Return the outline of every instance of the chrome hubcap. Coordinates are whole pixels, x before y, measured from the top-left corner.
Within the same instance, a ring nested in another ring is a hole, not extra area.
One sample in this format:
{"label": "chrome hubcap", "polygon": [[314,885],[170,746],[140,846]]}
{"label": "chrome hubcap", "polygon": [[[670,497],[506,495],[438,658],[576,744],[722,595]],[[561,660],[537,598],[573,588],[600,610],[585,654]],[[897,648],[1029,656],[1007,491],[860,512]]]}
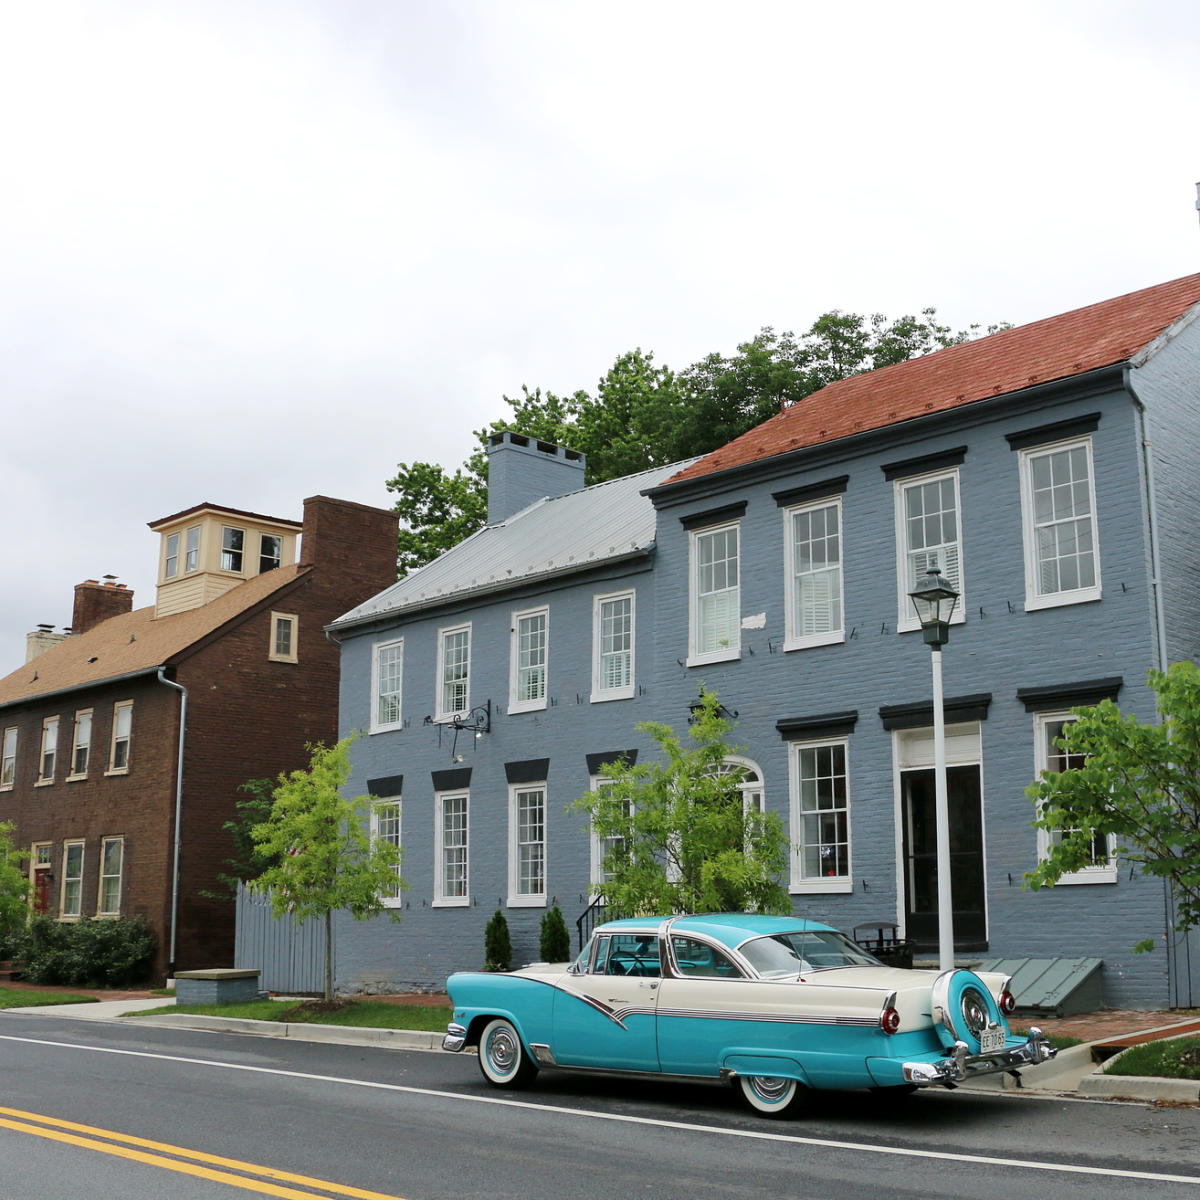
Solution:
{"label": "chrome hubcap", "polygon": [[974,988],[965,988],[962,994],[960,1004],[962,1015],[965,1023],[970,1032],[976,1036],[988,1028],[990,1022],[987,1005],[983,996]]}
{"label": "chrome hubcap", "polygon": [[506,1073],[512,1070],[516,1061],[516,1046],[511,1036],[505,1030],[499,1030],[491,1036],[488,1043],[488,1058],[498,1073]]}
{"label": "chrome hubcap", "polygon": [[777,1102],[783,1099],[787,1094],[791,1085],[792,1081],[781,1077],[755,1077],[752,1082],[755,1092],[766,1102]]}

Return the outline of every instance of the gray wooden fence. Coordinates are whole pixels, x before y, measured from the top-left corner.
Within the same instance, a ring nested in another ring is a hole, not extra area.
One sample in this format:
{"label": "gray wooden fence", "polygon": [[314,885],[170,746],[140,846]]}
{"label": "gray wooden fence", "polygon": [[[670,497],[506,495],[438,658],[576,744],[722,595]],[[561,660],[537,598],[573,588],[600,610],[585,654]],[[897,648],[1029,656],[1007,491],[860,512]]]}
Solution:
{"label": "gray wooden fence", "polygon": [[272,916],[270,896],[249,892],[243,884],[239,883],[236,906],[235,967],[241,969],[259,969],[262,990],[282,994],[322,993],[324,988],[325,930],[323,920],[311,919],[298,923],[288,917],[277,919]]}

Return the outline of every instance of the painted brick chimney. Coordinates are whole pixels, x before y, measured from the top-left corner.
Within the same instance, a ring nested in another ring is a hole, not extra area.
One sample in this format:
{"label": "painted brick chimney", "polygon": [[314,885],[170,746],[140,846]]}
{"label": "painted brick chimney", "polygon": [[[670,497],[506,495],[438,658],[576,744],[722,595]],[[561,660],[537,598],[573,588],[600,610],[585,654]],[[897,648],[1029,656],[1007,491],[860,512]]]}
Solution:
{"label": "painted brick chimney", "polygon": [[585,485],[586,455],[549,442],[542,441],[510,431],[490,435],[488,447],[488,524],[498,524],[543,497],[558,497],[580,489]]}
{"label": "painted brick chimney", "polygon": [[103,621],[132,611],[134,593],[124,584],[107,580],[103,583],[95,580],[87,580],[75,587],[73,615],[71,629],[76,635],[85,633]]}

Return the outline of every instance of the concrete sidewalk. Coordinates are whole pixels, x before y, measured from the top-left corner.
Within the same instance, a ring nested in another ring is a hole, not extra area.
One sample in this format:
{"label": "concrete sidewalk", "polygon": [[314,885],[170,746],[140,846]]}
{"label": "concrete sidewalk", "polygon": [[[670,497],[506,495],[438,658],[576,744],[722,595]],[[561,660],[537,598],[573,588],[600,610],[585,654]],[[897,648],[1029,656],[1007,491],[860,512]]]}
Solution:
{"label": "concrete sidewalk", "polygon": [[[1011,1073],[986,1076],[962,1085],[965,1090],[1043,1096],[1058,1095],[1164,1103],[1200,1103],[1200,1081],[1104,1075],[1096,1048],[1129,1045],[1160,1038],[1200,1033],[1200,1021],[1177,1013],[1102,1012],[1061,1019],[1014,1019],[1016,1027],[1038,1024],[1046,1034],[1083,1037],[1083,1044],[1064,1049],[1050,1062]],[[334,1044],[366,1045],[392,1049],[440,1050],[442,1033],[259,1021],[240,1018],[173,1013],[174,998],[142,997],[108,1001],[7,1009],[0,1012],[53,1016],[84,1020],[118,1020],[125,1014],[153,1008],[163,1012],[136,1018],[137,1023]]]}

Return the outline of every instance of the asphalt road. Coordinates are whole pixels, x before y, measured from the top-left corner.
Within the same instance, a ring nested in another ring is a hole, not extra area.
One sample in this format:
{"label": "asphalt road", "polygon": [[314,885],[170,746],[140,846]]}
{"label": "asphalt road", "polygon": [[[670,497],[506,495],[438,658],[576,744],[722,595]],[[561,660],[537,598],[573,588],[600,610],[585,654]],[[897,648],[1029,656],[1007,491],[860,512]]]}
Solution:
{"label": "asphalt road", "polygon": [[119,1195],[124,1200],[247,1196],[400,1197],[404,1200],[610,1200],[644,1196],[660,1200],[792,1196],[813,1200],[894,1197],[1064,1200],[1133,1197],[1200,1199],[1200,1110],[938,1090],[895,1102],[853,1093],[822,1093],[800,1119],[775,1123],[742,1110],[729,1089],[541,1075],[528,1093],[499,1093],[483,1084],[472,1056],[333,1045],[0,1013],[0,1196],[7,1200],[61,1200],[65,1196]]}

